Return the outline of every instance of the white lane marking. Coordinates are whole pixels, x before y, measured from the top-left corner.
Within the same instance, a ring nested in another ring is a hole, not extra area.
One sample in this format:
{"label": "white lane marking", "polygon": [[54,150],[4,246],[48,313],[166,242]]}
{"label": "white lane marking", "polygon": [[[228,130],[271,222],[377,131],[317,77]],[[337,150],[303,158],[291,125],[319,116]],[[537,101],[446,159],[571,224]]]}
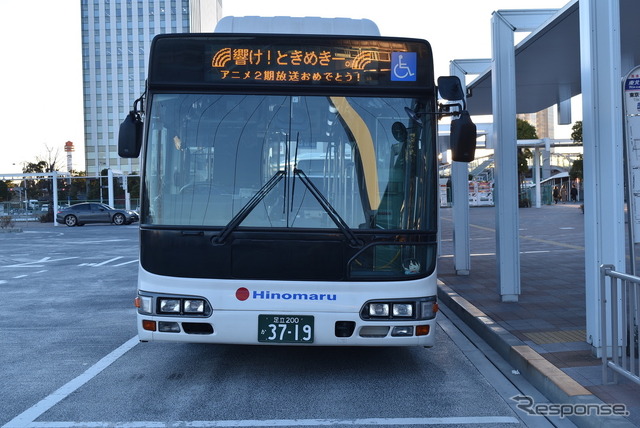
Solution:
{"label": "white lane marking", "polygon": [[104,265],[120,259],[124,257],[123,256],[120,256],[113,258],[109,260],[102,262],[103,263],[94,264],[94,266],[99,267],[97,266],[102,266]]}
{"label": "white lane marking", "polygon": [[98,243],[96,244],[105,243],[110,243],[117,242],[130,241],[130,239],[107,239],[103,240],[92,240],[74,241],[70,241],[67,243],[72,244],[91,244]]}
{"label": "white lane marking", "polygon": [[[477,253],[473,254],[471,254],[469,255],[473,257],[486,256],[494,256],[497,254],[495,253]],[[442,255],[439,257],[444,258],[453,258],[454,256],[453,254],[449,254],[447,255]]]}
{"label": "white lane marking", "polygon": [[114,267],[117,267],[129,264],[138,262],[139,260],[140,259],[136,259],[134,260],[130,260],[132,261],[125,262],[118,264],[114,265]]}
{"label": "white lane marking", "polygon": [[[137,334],[119,347],[104,357],[80,375],[58,389],[48,396],[7,423],[1,428],[20,427],[25,427],[30,426],[40,416],[96,376],[132,348],[139,342]],[[65,424],[56,426],[70,426]]]}
{"label": "white lane marking", "polygon": [[56,259],[51,259],[51,257],[45,257],[37,261],[28,262],[11,265],[2,266],[8,268],[12,268],[16,267],[18,268],[25,267],[45,267],[40,263],[50,263],[79,258],[77,257],[68,257]]}
{"label": "white lane marking", "polygon": [[26,230],[22,233],[27,234],[51,234],[55,235],[62,236],[65,234],[62,232],[57,232],[39,231],[30,231]]}
{"label": "white lane marking", "polygon": [[[539,250],[535,251],[521,251],[520,254],[532,254],[545,253],[549,253],[552,251],[548,250]],[[473,254],[469,255],[473,257],[486,256],[494,256],[497,254],[495,253],[477,253]],[[441,258],[451,258],[455,256],[451,254],[450,254],[440,255]]]}
{"label": "white lane marking", "polygon": [[27,427],[40,428],[76,428],[89,427],[94,428],[105,427],[128,428],[155,427],[163,428],[168,427],[262,427],[285,426],[300,427],[307,426],[337,426],[341,425],[360,426],[369,426],[418,425],[422,426],[437,425],[471,425],[488,424],[492,425],[499,424],[520,424],[519,420],[513,417],[491,416],[479,416],[475,417],[448,417],[426,418],[378,418],[356,419],[311,419],[267,420],[236,420],[214,421],[175,421],[167,422],[147,421],[125,422],[116,423],[112,422],[33,422]]}
{"label": "white lane marking", "polygon": [[[82,267],[89,266],[92,267],[97,267],[105,265],[125,257],[123,256],[119,256],[103,262],[99,263],[82,263],[77,266]],[[117,264],[111,266],[115,267],[118,267],[133,263],[137,263],[140,259],[135,259],[130,261],[124,262]]]}

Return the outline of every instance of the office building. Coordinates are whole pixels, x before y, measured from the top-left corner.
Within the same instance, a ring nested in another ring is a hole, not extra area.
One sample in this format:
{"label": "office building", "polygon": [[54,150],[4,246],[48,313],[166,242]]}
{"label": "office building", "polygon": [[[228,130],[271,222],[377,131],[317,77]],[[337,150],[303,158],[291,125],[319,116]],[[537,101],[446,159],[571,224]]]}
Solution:
{"label": "office building", "polygon": [[85,164],[88,175],[97,175],[104,169],[109,168],[127,173],[139,172],[139,159],[121,159],[117,153],[117,142],[119,125],[131,109],[134,102],[144,91],[149,48],[152,39],[156,34],[212,31],[221,14],[222,0],[81,0],[84,116],[85,132]]}

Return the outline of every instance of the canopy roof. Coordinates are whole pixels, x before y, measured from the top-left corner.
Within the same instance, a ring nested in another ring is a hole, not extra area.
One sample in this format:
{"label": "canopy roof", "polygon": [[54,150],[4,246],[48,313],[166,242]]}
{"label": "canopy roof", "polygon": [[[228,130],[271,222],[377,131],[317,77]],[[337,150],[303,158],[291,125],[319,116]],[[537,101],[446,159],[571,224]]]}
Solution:
{"label": "canopy roof", "polygon": [[[579,6],[579,0],[573,0],[561,9],[545,24],[522,40],[515,48],[516,82],[517,89],[516,102],[517,113],[534,113],[559,103],[563,93],[565,99],[581,93]],[[637,23],[637,18],[640,14],[640,3],[636,0],[620,0],[622,68],[621,78],[635,65],[640,61],[640,27]],[[472,115],[492,115],[492,85],[490,68],[467,85],[472,94],[468,99],[468,109]]]}

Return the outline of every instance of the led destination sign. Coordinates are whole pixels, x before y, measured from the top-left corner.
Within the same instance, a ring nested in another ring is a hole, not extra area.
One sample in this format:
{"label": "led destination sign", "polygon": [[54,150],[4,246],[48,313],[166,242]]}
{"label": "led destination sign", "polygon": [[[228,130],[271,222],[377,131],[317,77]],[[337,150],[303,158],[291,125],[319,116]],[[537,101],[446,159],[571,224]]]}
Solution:
{"label": "led destination sign", "polygon": [[382,38],[364,39],[349,39],[329,37],[260,35],[256,36],[177,36],[156,38],[152,47],[149,83],[237,84],[335,86],[376,86],[401,88],[433,86],[431,51],[428,43],[419,40]]}
{"label": "led destination sign", "polygon": [[[356,83],[360,82],[368,65],[374,62],[380,63],[378,52],[368,51],[359,52],[351,58],[346,55],[338,55],[328,50],[301,50],[293,48],[285,51],[281,50],[236,48],[226,47],[215,53],[212,60],[211,67],[219,71],[220,80],[233,79],[280,82],[309,82]],[[379,71],[371,67],[368,71]]]}

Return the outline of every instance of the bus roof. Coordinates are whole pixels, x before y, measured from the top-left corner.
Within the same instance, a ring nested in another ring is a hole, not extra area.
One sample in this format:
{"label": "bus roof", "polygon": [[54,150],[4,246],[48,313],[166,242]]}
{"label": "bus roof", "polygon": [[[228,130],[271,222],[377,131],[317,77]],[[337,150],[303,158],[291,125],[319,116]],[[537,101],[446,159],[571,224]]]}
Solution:
{"label": "bus roof", "polygon": [[291,34],[349,35],[366,36],[381,36],[376,24],[368,19],[334,18],[278,16],[272,17],[249,16],[241,17],[228,16],[221,19],[216,26],[215,33],[268,33]]}

